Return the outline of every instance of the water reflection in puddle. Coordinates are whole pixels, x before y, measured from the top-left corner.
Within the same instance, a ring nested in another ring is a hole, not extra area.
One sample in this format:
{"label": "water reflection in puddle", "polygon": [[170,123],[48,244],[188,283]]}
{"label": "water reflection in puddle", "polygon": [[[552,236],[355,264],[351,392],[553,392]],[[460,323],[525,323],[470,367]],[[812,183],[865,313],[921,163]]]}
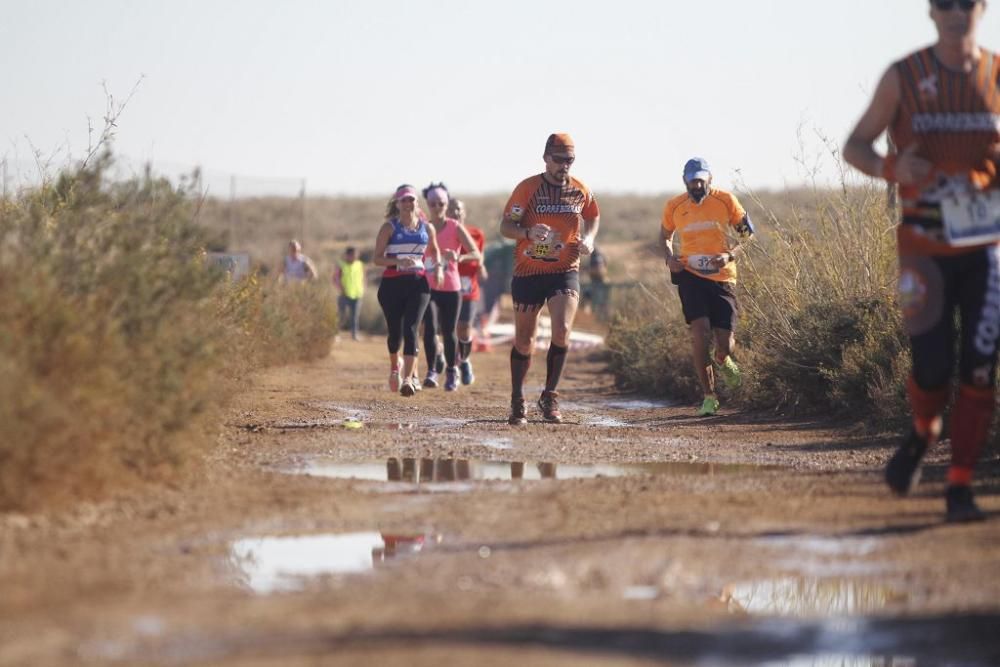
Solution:
{"label": "water reflection in puddle", "polygon": [[377,532],[359,532],[350,534],[288,537],[264,537],[241,539],[231,544],[230,560],[237,569],[242,581],[255,592],[263,594],[299,590],[306,584],[306,578],[324,575],[342,575],[368,572],[381,563],[395,557],[418,553],[428,545],[439,543],[442,536],[412,535],[395,535]]}
{"label": "water reflection in puddle", "polygon": [[312,459],[302,466],[284,472],[340,479],[351,479],[407,483],[411,484],[481,480],[507,480],[579,479],[649,475],[673,476],[730,474],[768,469],[767,467],[735,464],[669,462],[653,463],[572,465],[549,462],[502,462],[471,459],[443,458],[392,458],[382,461],[373,461],[358,463],[347,463],[321,458]]}
{"label": "water reflection in puddle", "polygon": [[720,599],[726,603],[732,612],[759,615],[809,617],[842,617],[870,615],[904,599],[904,595],[886,586],[866,582],[841,579],[814,579],[789,577],[774,579],[739,583],[728,586],[723,592]]}

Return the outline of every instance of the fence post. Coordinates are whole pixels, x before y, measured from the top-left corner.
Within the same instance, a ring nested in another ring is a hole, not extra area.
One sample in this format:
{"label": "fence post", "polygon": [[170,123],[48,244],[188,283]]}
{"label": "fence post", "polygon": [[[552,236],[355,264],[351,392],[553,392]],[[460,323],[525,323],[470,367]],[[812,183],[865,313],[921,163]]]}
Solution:
{"label": "fence post", "polygon": [[303,244],[307,244],[306,233],[307,224],[306,187],[306,180],[304,177],[301,182],[300,197],[300,238]]}

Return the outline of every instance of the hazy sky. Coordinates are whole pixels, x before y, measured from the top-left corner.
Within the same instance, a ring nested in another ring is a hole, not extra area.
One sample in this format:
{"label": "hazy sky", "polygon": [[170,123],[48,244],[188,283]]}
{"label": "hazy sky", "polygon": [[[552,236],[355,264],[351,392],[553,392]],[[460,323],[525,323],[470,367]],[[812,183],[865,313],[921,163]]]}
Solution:
{"label": "hazy sky", "polygon": [[[892,60],[934,40],[925,0],[770,0],[546,2],[538,0],[408,2],[403,0],[160,0],[0,0],[0,63],[0,140],[9,171],[29,172],[34,149],[57,162],[86,153],[88,116],[99,126],[106,106],[103,84],[120,101],[142,80],[120,120],[115,150],[137,164],[149,160],[166,172],[201,164],[214,194],[228,194],[228,173],[237,173],[240,192],[258,189],[295,191],[303,178],[310,193],[387,194],[403,181],[422,185],[441,178],[457,193],[510,191],[519,180],[541,170],[544,140],[551,131],[570,131],[578,145],[574,172],[599,193],[677,191],[683,161],[701,154],[713,165],[717,184],[730,187],[739,174],[752,187],[778,187],[803,180],[804,170],[796,160],[801,129],[809,162],[825,152],[817,132],[839,146],[868,101],[877,79]],[[979,35],[985,46],[1000,49],[1000,8],[989,7]]]}

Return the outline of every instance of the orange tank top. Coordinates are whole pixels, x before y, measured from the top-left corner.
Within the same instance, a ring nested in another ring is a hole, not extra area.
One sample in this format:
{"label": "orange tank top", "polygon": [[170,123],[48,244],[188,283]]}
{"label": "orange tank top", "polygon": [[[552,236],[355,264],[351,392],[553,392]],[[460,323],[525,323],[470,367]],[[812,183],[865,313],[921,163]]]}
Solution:
{"label": "orange tank top", "polygon": [[888,131],[897,150],[901,151],[915,143],[919,146],[917,153],[932,163],[934,172],[926,182],[915,186],[900,186],[904,222],[898,232],[900,253],[951,254],[966,252],[971,248],[954,248],[943,242],[940,232],[940,202],[946,197],[957,193],[999,187],[996,164],[1000,158],[1000,55],[983,50],[977,65],[969,72],[950,70],[938,60],[932,46],[911,54],[894,64],[901,86],[901,106]]}

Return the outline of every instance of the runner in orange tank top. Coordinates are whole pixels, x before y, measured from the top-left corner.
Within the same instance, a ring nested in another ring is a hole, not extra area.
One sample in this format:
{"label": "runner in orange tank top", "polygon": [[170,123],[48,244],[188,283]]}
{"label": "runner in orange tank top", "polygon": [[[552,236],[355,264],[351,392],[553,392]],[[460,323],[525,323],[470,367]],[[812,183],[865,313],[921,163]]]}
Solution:
{"label": "runner in orange tank top", "polygon": [[[959,392],[951,413],[950,429],[952,456],[946,493],[946,520],[959,522],[984,519],[971,491],[973,470],[988,434],[994,408],[994,392],[1000,324],[1000,185],[997,166],[1000,159],[1000,57],[978,46],[975,33],[987,6],[983,0],[931,0],[930,14],[938,33],[937,42],[894,63],[883,75],[871,103],[844,146],[844,159],[864,173],[898,183],[903,215],[897,231],[900,260],[899,297],[912,354],[912,372],[907,387],[913,418],[912,430],[887,465],[885,476],[890,489],[901,495],[910,491],[919,478],[920,462],[928,446],[937,441],[942,431],[942,416],[951,394],[955,339],[959,338]],[[899,152],[883,157],[874,150],[873,143],[886,129]],[[955,311],[960,315],[960,332],[955,332]]]}
{"label": "runner in orange tank top", "polygon": [[565,362],[570,333],[579,303],[580,289],[578,273],[581,255],[591,253],[599,225],[599,209],[592,192],[580,181],[568,173],[576,157],[573,141],[568,134],[553,134],[548,137],[543,155],[545,172],[522,181],[515,189],[505,207],[500,231],[506,238],[516,239],[514,275],[510,286],[515,308],[515,339],[511,354],[512,395],[509,423],[515,425],[527,423],[523,386],[530,364],[542,305],[547,305],[551,319],[551,341],[547,356],[547,367],[545,388],[538,402],[544,420],[555,424],[562,421],[557,399],[557,387]]}

